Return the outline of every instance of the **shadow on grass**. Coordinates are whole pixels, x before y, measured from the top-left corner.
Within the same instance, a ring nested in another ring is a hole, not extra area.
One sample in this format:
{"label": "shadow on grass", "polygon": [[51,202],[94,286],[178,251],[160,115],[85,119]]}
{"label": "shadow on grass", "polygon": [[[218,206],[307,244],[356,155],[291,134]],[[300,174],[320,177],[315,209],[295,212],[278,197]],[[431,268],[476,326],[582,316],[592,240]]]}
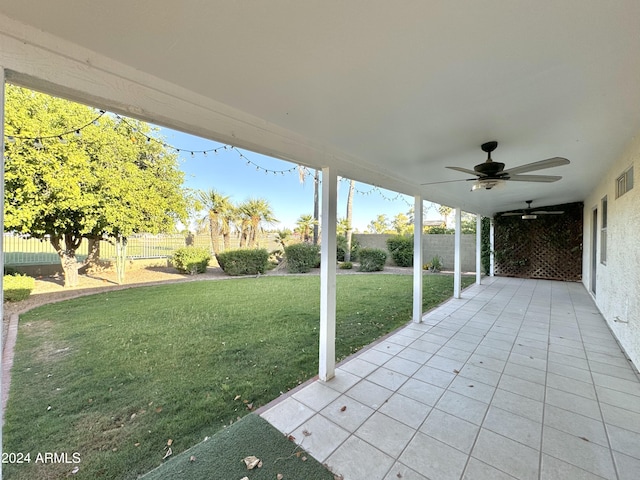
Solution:
{"label": "shadow on grass", "polygon": [[[246,476],[251,480],[275,480],[280,473],[283,479],[302,478],[308,480],[334,480],[334,475],[322,465],[290,441],[285,436],[257,414],[250,414],[231,426],[220,431],[210,438],[183,452],[174,458],[167,460],[164,464],[139,478],[146,480],[177,479],[185,480],[240,479]],[[262,467],[248,470],[242,459],[252,455],[262,460]]]}

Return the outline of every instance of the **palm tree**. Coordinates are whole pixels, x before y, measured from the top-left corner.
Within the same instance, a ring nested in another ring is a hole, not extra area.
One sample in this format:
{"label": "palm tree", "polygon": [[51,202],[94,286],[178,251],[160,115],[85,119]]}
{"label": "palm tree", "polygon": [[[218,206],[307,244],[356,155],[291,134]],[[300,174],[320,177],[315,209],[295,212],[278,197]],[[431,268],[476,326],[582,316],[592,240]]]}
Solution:
{"label": "palm tree", "polygon": [[223,195],[213,189],[205,191],[199,191],[197,195],[199,200],[202,204],[204,209],[206,210],[206,214],[202,221],[208,221],[211,244],[211,248],[214,254],[219,253],[219,236],[221,232],[224,233],[224,227],[222,219],[232,208],[229,196]]}
{"label": "palm tree", "polygon": [[314,218],[312,214],[302,214],[296,222],[297,226],[296,230],[299,232],[305,242],[310,242],[314,226],[318,223]]}
{"label": "palm tree", "polygon": [[277,230],[275,240],[275,241],[282,247],[283,251],[286,246],[286,244],[290,238],[292,233],[290,229],[286,228],[285,229]]}
{"label": "palm tree", "polygon": [[239,206],[241,212],[242,224],[241,245],[249,245],[254,247],[258,245],[258,234],[262,229],[262,224],[272,224],[278,222],[273,215],[272,208],[267,199],[259,198],[254,199],[248,199]]}

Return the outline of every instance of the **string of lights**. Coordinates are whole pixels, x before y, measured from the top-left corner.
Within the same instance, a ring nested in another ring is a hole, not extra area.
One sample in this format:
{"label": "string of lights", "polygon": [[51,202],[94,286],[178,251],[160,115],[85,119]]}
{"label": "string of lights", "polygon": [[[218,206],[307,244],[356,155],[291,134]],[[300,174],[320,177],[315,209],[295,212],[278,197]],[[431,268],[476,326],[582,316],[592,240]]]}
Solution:
{"label": "string of lights", "polygon": [[[232,151],[248,166],[253,167],[258,171],[262,171],[267,175],[271,174],[275,176],[302,172],[304,176],[312,176],[311,172],[307,167],[299,165],[286,169],[275,170],[264,167],[249,158],[239,149],[232,145],[222,145],[218,147],[208,149],[196,150],[174,146],[162,140],[142,132],[124,117],[116,113],[111,114],[118,120],[117,128],[122,124],[127,125],[131,131],[144,138],[148,142],[155,142],[178,154],[189,154],[193,159],[198,155],[205,157],[218,155],[220,151]],[[7,142],[12,143],[19,141],[33,141],[35,147],[39,149],[47,148],[42,140],[56,139],[62,143],[66,143],[65,137],[71,135],[80,136],[83,130],[91,126],[99,126],[99,120],[108,113],[101,109],[98,115],[86,124],[57,133],[52,134],[35,136],[5,135]],[[402,201],[409,206],[413,205],[400,193],[394,196],[387,196],[379,186],[374,186],[366,191],[356,188],[355,192],[360,195],[367,196],[375,193],[385,200],[391,202]],[[341,182],[350,180],[345,178],[340,178]]]}

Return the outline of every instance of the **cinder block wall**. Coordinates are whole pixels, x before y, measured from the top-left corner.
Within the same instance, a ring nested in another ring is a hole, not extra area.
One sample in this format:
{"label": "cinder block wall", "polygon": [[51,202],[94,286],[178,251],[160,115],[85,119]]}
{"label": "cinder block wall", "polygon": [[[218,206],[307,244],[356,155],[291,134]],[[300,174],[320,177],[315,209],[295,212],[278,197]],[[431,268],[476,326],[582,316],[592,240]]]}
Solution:
{"label": "cinder block wall", "polygon": [[[428,234],[423,236],[423,259],[424,263],[430,263],[432,258],[437,255],[441,260],[444,269],[449,270],[453,270],[454,264],[454,235],[450,234]],[[475,271],[476,267],[476,258],[475,254],[476,236],[472,234],[461,235],[461,267],[463,271]],[[362,234],[354,234],[354,238],[360,243],[361,247],[376,248],[387,250],[386,240],[395,235],[389,234]],[[390,255],[387,260],[387,265],[395,265]]]}

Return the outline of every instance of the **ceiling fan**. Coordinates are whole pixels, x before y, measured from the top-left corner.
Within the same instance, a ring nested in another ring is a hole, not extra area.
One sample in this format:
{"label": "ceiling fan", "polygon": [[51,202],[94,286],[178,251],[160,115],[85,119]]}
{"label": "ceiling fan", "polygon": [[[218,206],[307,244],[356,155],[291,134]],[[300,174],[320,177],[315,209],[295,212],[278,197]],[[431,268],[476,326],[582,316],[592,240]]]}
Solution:
{"label": "ceiling fan", "polygon": [[461,167],[456,167],[448,166],[447,168],[475,176],[477,178],[439,182],[426,183],[422,185],[429,185],[439,183],[446,183],[460,181],[474,181],[472,190],[484,189],[489,190],[508,181],[539,182],[550,183],[560,180],[562,176],[542,175],[520,175],[524,173],[570,164],[570,160],[560,157],[555,157],[523,165],[505,170],[505,164],[500,162],[494,162],[491,157],[491,153],[498,147],[498,141],[492,141],[481,144],[481,149],[488,154],[487,160],[475,166],[473,170]]}
{"label": "ceiling fan", "polygon": [[513,216],[521,216],[522,219],[527,220],[531,220],[536,219],[538,215],[554,215],[563,214],[565,211],[557,211],[553,210],[549,211],[545,210],[534,210],[531,206],[532,200],[526,200],[527,208],[519,212],[508,212],[500,214],[502,217]]}

